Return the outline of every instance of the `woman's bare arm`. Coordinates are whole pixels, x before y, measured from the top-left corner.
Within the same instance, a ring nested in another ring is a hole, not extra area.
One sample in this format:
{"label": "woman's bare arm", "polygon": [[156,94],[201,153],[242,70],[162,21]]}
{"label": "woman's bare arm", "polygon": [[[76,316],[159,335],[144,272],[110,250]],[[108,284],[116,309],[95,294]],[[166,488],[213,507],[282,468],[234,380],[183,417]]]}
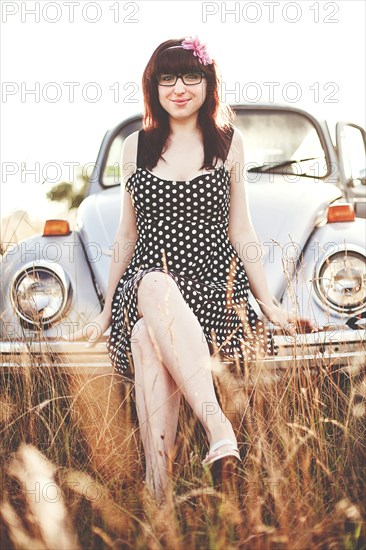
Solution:
{"label": "woman's bare arm", "polygon": [[114,252],[110,266],[109,279],[105,299],[105,303],[102,312],[91,322],[87,324],[70,337],[74,340],[83,339],[87,339],[91,344],[95,344],[98,340],[110,326],[112,319],[111,304],[115,289],[119,281],[126,269],[134,252],[136,243],[138,237],[136,223],[135,212],[131,196],[125,188],[126,182],[135,170],[136,166],[136,159],[138,131],[125,138],[121,158],[120,173],[122,174],[121,185],[121,212],[119,224],[116,233],[113,248]]}
{"label": "woman's bare arm", "polygon": [[110,269],[108,286],[105,298],[105,304],[103,310],[104,314],[111,320],[111,303],[115,289],[120,279],[124,273],[130,261],[135,249],[136,242],[138,237],[136,224],[135,211],[132,202],[131,196],[125,188],[126,183],[128,179],[136,169],[136,160],[138,132],[135,132],[127,137],[124,143],[121,158],[120,174],[122,174],[121,189],[121,196],[122,200],[120,222],[115,236],[113,249],[114,251],[112,258]]}
{"label": "woman's bare arm", "polygon": [[230,153],[231,171],[230,211],[229,218],[229,239],[237,251],[243,262],[248,278],[251,290],[254,296],[257,300],[264,314],[274,305],[267,282],[264,268],[261,258],[254,262],[248,260],[245,256],[244,252],[248,243],[252,243],[261,250],[260,244],[252,223],[249,210],[246,188],[243,174],[244,172],[244,157],[242,136],[239,131],[235,129]]}
{"label": "woman's bare arm", "polygon": [[282,326],[291,334],[295,334],[295,329],[290,323],[298,323],[300,327],[306,326],[310,330],[315,330],[315,325],[308,319],[297,319],[288,314],[282,307],[278,307],[273,300],[268,285],[263,263],[261,258],[254,262],[247,259],[245,253],[247,243],[253,243],[257,249],[262,250],[261,244],[253,227],[249,210],[246,186],[244,178],[244,151],[241,133],[235,128],[229,159],[231,180],[229,224],[229,239],[242,260],[248,277],[250,288],[264,315],[275,324]]}

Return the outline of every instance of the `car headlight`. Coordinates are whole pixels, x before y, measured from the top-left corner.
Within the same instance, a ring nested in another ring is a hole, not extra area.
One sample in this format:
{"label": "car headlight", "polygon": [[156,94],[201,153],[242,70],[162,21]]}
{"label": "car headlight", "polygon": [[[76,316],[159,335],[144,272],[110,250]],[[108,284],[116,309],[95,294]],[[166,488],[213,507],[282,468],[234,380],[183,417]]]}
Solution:
{"label": "car headlight", "polygon": [[46,328],[55,323],[62,317],[68,307],[71,296],[71,288],[69,280],[61,266],[47,261],[36,261],[23,267],[14,277],[11,293],[12,302],[19,317],[28,324],[34,327],[39,327]]}
{"label": "car headlight", "polygon": [[366,301],[365,289],[366,275],[366,265],[365,256],[359,252],[348,250],[344,250],[333,254],[324,259],[315,277],[315,283],[317,292],[320,298],[328,305],[337,311],[350,312],[356,311],[364,306]]}

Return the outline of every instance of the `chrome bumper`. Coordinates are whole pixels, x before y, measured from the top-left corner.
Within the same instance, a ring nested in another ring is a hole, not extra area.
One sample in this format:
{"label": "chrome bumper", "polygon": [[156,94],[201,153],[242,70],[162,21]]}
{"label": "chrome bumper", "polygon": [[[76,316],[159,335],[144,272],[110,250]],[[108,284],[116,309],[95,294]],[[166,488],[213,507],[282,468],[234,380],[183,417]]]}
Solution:
{"label": "chrome bumper", "polygon": [[[273,335],[279,350],[278,355],[264,358],[257,362],[253,362],[254,371],[255,363],[268,372],[275,371],[279,372],[297,368],[315,369],[321,367],[342,370],[352,375],[360,373],[366,367],[366,330],[337,330],[298,335],[294,337],[279,335]],[[59,369],[64,370],[72,369],[78,371],[83,371],[87,374],[113,372],[106,347],[106,336],[90,348],[83,342],[69,342],[52,340],[13,342],[0,342],[1,366],[5,368],[46,367],[55,366]],[[127,378],[132,376],[126,373]]]}

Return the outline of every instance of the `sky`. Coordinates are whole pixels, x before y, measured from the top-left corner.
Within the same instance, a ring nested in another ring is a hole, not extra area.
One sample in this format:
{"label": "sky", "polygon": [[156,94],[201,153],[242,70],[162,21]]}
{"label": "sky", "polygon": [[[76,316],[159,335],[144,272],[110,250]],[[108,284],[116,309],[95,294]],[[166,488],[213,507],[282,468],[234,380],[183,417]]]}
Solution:
{"label": "sky", "polygon": [[226,2],[172,1],[36,1],[1,1],[1,7],[1,216],[7,216],[16,209],[27,209],[31,218],[47,219],[58,214],[60,206],[46,200],[45,193],[59,181],[74,181],[77,173],[70,166],[82,167],[95,162],[104,133],[129,116],[141,112],[141,75],[154,49],[166,39],[197,35],[205,43],[220,68],[223,80],[221,95],[229,103],[273,102],[305,109],[321,120],[327,120],[333,135],[336,120],[347,120],[366,127],[365,99],[366,95],[365,74],[365,2],[361,0],[319,1],[230,1]]}

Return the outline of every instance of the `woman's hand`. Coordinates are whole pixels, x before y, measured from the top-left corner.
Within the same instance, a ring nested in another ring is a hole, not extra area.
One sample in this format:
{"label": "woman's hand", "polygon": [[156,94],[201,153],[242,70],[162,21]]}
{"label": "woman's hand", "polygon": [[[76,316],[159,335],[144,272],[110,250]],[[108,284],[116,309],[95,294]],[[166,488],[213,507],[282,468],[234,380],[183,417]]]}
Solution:
{"label": "woman's hand", "polygon": [[90,322],[86,324],[83,328],[70,335],[70,337],[66,340],[73,341],[82,340],[87,342],[87,347],[91,347],[95,345],[109,327],[111,323],[111,317],[109,313],[103,310],[99,315]]}
{"label": "woman's hand", "polygon": [[270,307],[262,306],[262,311],[269,321],[289,334],[295,336],[299,333],[310,332],[314,332],[319,330],[323,330],[323,328],[316,325],[309,319],[303,318],[298,318],[294,317],[283,308],[274,304]]}

